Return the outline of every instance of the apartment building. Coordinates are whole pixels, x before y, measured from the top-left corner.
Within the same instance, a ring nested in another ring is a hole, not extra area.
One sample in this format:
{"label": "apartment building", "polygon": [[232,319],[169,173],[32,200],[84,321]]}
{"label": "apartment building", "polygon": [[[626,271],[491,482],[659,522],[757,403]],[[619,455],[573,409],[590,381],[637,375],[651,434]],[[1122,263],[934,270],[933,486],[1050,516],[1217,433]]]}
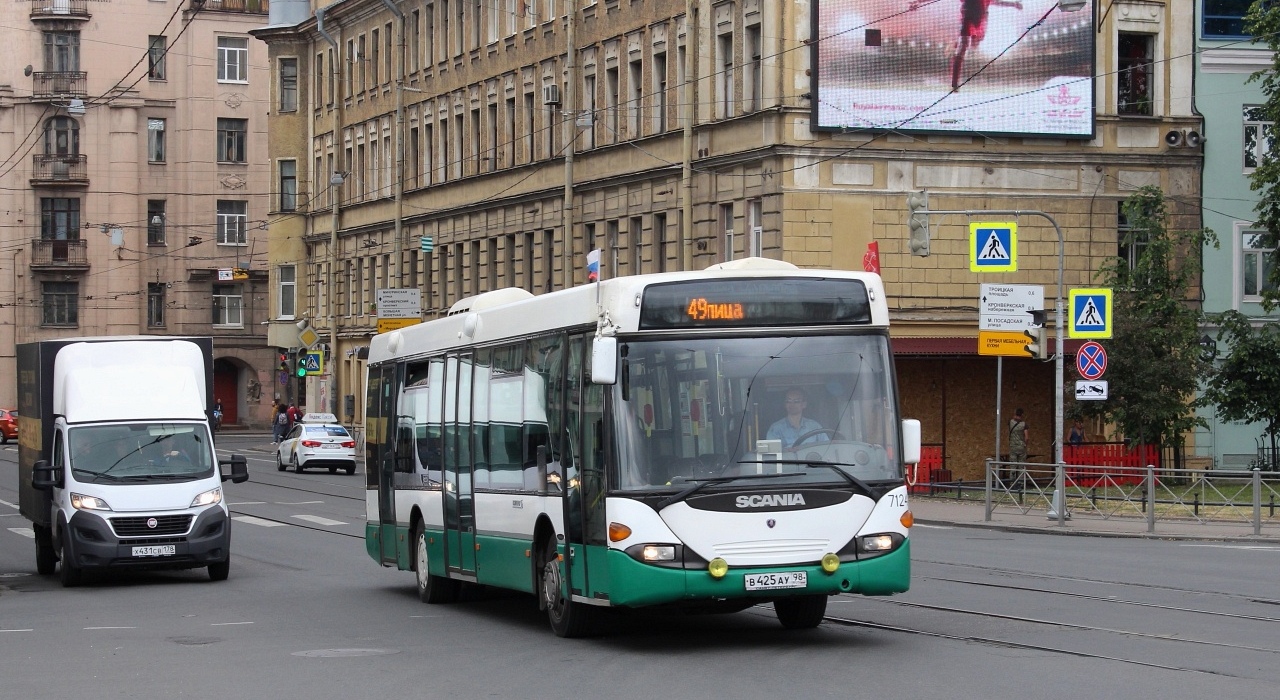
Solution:
{"label": "apartment building", "polygon": [[[275,352],[265,346],[268,305],[266,230],[269,193],[265,109],[271,72],[265,68],[265,48],[247,32],[266,23],[267,0],[24,0],[0,4],[4,41],[0,48],[0,208],[5,214],[0,282],[0,375],[13,378],[15,344],[58,337],[121,335],[209,335],[214,336],[216,387],[228,424],[265,424],[277,389]],[[0,383],[0,403],[11,407],[16,401],[14,381]]]}
{"label": "apartment building", "polygon": [[[458,299],[508,285],[540,293],[586,282],[584,255],[598,247],[605,276],[699,268],[753,254],[811,267],[860,268],[877,260],[890,294],[896,361],[906,414],[923,420],[926,442],[944,445],[947,462],[961,477],[994,451],[997,358],[978,355],[978,295],[981,282],[1042,284],[1051,310],[1061,267],[1064,288],[1091,286],[1100,263],[1118,255],[1119,204],[1141,185],[1160,185],[1173,199],[1174,226],[1199,226],[1200,151],[1166,145],[1166,132],[1200,127],[1191,107],[1193,29],[1189,1],[1114,3],[1107,12],[1076,2],[1067,14],[1052,0],[991,8],[986,40],[958,25],[955,3],[863,0],[798,3],[691,0],[347,0],[326,4],[275,1],[269,27],[252,33],[266,43],[279,101],[268,118],[270,153],[278,178],[297,178],[296,217],[272,217],[271,270],[278,297],[297,294],[273,312],[272,345],[290,347],[301,314],[329,345],[328,375],[314,380],[307,395],[357,422],[363,409],[362,350],[377,330],[374,304],[378,289],[418,288],[425,319],[445,314]],[[994,274],[971,271],[968,223],[984,216],[931,216],[931,256],[912,256],[908,243],[907,194],[923,190],[933,211],[1041,211],[1045,216],[1005,216],[1018,224],[1016,271]],[[1033,424],[1031,455],[1052,454],[1055,378],[1052,363],[1002,357],[1004,415],[1024,406]]]}

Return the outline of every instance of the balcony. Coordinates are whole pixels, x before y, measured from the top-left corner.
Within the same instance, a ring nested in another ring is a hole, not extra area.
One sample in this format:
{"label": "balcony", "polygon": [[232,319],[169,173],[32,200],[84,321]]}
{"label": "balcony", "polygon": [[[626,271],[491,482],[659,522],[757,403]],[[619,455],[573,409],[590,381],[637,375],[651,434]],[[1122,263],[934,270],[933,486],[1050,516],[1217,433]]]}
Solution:
{"label": "balcony", "polygon": [[35,20],[88,20],[91,16],[88,7],[88,0],[30,0],[30,19]]}
{"label": "balcony", "polygon": [[32,95],[33,99],[82,98],[87,97],[87,72],[81,71],[61,71],[57,72],[32,72],[33,82]]}
{"label": "balcony", "polygon": [[231,12],[253,14],[269,14],[269,0],[191,0],[190,4],[194,8],[200,8],[204,11]]}
{"label": "balcony", "polygon": [[33,168],[30,184],[37,187],[64,186],[84,187],[89,185],[89,179],[87,175],[87,155],[55,155],[35,154],[33,158]]}
{"label": "balcony", "polygon": [[54,240],[34,239],[32,243],[31,269],[35,271],[52,271],[81,272],[89,270],[89,263],[87,257],[87,242],[83,240]]}

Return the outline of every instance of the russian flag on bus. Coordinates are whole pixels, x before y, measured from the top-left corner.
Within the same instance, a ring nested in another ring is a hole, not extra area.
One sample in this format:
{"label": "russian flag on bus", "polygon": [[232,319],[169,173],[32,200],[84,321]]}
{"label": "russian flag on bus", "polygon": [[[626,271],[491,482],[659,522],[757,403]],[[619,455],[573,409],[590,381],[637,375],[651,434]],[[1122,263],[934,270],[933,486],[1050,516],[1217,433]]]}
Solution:
{"label": "russian flag on bus", "polygon": [[600,249],[595,249],[587,253],[586,259],[587,261],[587,278],[588,282],[595,282],[599,280],[600,264]]}

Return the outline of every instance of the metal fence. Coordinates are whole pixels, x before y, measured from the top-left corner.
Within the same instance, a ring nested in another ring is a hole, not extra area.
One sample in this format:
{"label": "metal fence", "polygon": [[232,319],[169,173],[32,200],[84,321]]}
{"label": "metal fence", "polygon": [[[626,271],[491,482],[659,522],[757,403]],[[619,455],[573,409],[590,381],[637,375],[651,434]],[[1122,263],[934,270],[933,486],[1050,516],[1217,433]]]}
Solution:
{"label": "metal fence", "polygon": [[986,521],[999,510],[1025,515],[1038,510],[1061,523],[1074,517],[1145,522],[1147,532],[1155,533],[1159,522],[1214,524],[1225,523],[1251,525],[1255,535],[1261,534],[1263,526],[1280,526],[1280,474],[1258,470],[1240,471],[1146,467],[1120,467],[1003,462],[987,459],[984,482],[930,483],[929,494],[984,501]]}

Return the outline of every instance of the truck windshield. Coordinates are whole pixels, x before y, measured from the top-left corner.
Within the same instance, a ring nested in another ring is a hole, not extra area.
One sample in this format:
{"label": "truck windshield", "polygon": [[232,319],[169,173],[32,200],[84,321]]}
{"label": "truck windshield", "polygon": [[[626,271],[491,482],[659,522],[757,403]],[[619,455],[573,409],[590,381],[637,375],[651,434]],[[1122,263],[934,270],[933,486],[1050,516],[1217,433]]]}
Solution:
{"label": "truck windshield", "polygon": [[206,478],[213,473],[213,454],[207,429],[203,424],[146,423],[140,424],[73,427],[68,432],[68,445],[73,475],[77,480],[104,483],[119,481],[164,480],[190,480]]}
{"label": "truck windshield", "polygon": [[703,480],[735,488],[748,483],[731,477],[764,477],[767,486],[806,484],[888,483],[901,480],[898,409],[888,340],[882,333],[832,336],[757,337],[632,341],[621,347],[622,379],[614,388],[615,424],[619,450],[616,487],[622,490],[678,491]]}

